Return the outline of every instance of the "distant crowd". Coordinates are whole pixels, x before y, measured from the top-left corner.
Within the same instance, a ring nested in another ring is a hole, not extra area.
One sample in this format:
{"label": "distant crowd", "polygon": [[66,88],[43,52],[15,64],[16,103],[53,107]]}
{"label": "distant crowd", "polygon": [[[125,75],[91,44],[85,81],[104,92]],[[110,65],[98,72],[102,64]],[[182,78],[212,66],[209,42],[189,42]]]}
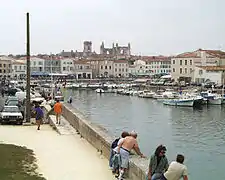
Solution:
{"label": "distant crowd", "polygon": [[[167,148],[163,145],[159,145],[156,149],[154,153],[150,158],[149,166],[148,171],[146,174],[146,180],[178,180],[182,179],[184,180],[188,180],[188,178],[187,167],[183,164],[184,162],[184,155],[180,154],[177,154],[176,160],[173,161],[169,164],[166,154]],[[128,170],[129,166],[129,159],[131,150],[133,150],[142,158],[147,158],[141,153],[137,140],[137,133],[133,131],[130,133],[126,132],[122,132],[121,137],[122,138],[119,138],[115,139],[111,145],[111,150],[109,162],[109,165],[112,170],[113,174],[115,174],[115,177],[121,180],[124,178],[124,173]]]}

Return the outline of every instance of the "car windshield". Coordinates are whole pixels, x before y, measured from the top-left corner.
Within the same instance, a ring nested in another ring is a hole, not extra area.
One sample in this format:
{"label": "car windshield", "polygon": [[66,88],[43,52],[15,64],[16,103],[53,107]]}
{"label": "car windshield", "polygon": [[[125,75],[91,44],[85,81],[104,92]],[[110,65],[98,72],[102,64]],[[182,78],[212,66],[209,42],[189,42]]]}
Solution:
{"label": "car windshield", "polygon": [[3,112],[20,112],[18,108],[19,107],[4,107],[3,110]]}
{"label": "car windshield", "polygon": [[14,106],[19,104],[18,101],[13,100],[12,102],[11,100],[7,102],[7,105],[10,106]]}

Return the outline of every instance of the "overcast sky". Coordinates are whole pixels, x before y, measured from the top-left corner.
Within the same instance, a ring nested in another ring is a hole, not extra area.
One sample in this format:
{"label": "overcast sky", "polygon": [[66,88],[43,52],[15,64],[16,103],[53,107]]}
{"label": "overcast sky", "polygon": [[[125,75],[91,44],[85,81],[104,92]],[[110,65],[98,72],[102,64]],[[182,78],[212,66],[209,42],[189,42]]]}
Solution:
{"label": "overcast sky", "polygon": [[3,1],[0,6],[0,54],[16,53],[25,54],[26,12],[30,11],[31,39],[31,51],[33,54],[40,53],[57,53],[64,49],[65,51],[69,50],[83,50],[83,40],[89,40],[93,42],[93,50],[99,53],[99,46],[103,40],[106,46],[112,46],[113,41],[125,46],[130,41],[133,54],[150,55],[158,55],[156,54],[170,55],[193,50],[200,48],[225,50],[225,0],[65,0],[61,1],[53,0],[11,0]]}

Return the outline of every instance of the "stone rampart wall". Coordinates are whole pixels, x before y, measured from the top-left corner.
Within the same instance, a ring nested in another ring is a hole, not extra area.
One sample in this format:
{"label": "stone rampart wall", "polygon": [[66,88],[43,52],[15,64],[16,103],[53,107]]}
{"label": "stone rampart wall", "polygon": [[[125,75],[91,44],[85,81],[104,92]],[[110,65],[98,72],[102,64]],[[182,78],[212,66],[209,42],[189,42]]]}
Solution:
{"label": "stone rampart wall", "polygon": [[[68,104],[64,104],[63,107],[63,115],[66,120],[76,129],[78,133],[107,158],[109,158],[110,154],[110,146],[112,142],[114,139],[114,137],[110,136],[106,129],[87,120],[82,113]],[[140,158],[133,154],[130,160],[128,176],[129,175],[130,180],[145,180],[145,173],[147,169],[148,164],[148,160]]]}

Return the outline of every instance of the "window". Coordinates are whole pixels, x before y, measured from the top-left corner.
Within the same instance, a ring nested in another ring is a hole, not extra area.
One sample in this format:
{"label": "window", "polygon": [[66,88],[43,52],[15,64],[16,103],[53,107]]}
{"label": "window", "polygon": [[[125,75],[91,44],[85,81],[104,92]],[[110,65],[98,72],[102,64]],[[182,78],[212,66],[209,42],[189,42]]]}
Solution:
{"label": "window", "polygon": [[126,72],[128,72],[128,69],[126,67]]}
{"label": "window", "polygon": [[2,69],[0,69],[0,73],[2,73]]}
{"label": "window", "polygon": [[185,60],[185,65],[187,65],[187,60]]}
{"label": "window", "polygon": [[182,68],[180,68],[180,74],[182,74]]}
{"label": "window", "polygon": [[117,72],[117,68],[115,68],[115,72]]}
{"label": "window", "polygon": [[0,64],[0,67],[2,67],[2,64]]}
{"label": "window", "polygon": [[192,65],[192,60],[190,60],[190,65]]}
{"label": "window", "polygon": [[107,66],[105,66],[105,69],[107,69]]}
{"label": "window", "polygon": [[180,60],[180,65],[182,65],[182,60]]}
{"label": "window", "polygon": [[187,68],[185,68],[185,74],[187,74]]}
{"label": "window", "polygon": [[193,68],[190,68],[190,72],[191,74],[193,70],[191,69]]}
{"label": "window", "polygon": [[44,64],[40,61],[39,60],[38,65],[42,65]]}
{"label": "window", "polygon": [[6,67],[6,64],[3,64],[3,67]]}
{"label": "window", "polygon": [[[119,72],[121,72],[121,68],[119,68]],[[121,65],[121,64],[120,63],[120,65]]]}
{"label": "window", "polygon": [[103,66],[101,66],[101,69],[103,69]]}
{"label": "window", "polygon": [[111,70],[111,66],[109,66],[110,71]]}
{"label": "window", "polygon": [[17,66],[13,67],[15,68],[15,71],[17,71]]}
{"label": "window", "polygon": [[122,68],[122,72],[124,72],[124,68]]}
{"label": "window", "polygon": [[175,72],[175,68],[173,68],[173,72]]}
{"label": "window", "polygon": [[22,68],[20,65],[19,67],[20,71]]}
{"label": "window", "polygon": [[203,73],[203,71],[201,70],[199,70],[199,75],[202,75]]}
{"label": "window", "polygon": [[63,71],[66,71],[66,67],[63,67]]}

